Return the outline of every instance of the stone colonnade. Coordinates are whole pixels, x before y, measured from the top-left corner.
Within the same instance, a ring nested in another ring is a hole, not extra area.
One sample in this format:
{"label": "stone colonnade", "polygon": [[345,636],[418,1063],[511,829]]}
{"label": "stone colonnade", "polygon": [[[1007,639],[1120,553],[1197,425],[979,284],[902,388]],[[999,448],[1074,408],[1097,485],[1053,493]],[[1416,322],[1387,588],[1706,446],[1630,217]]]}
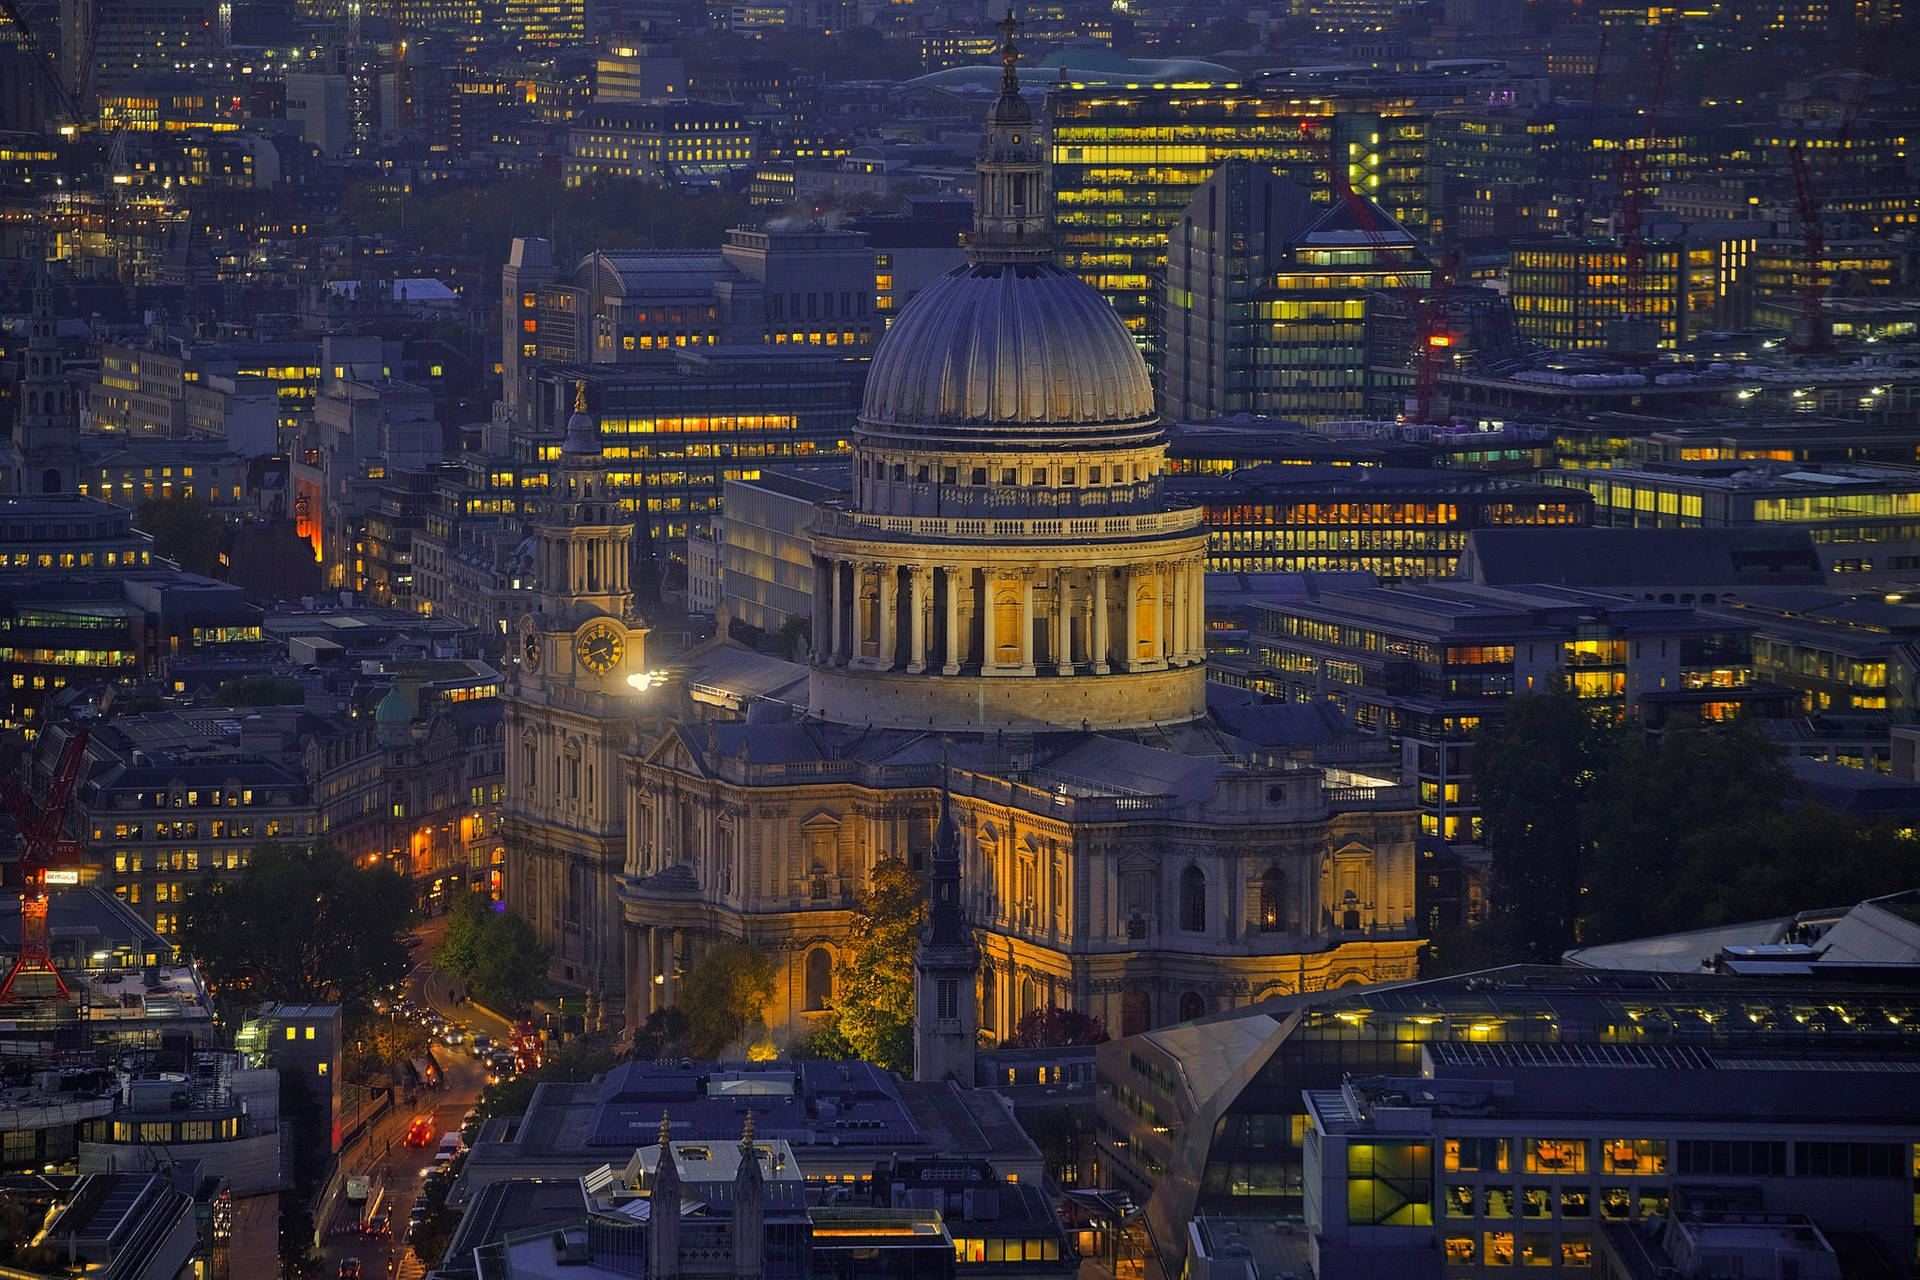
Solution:
{"label": "stone colonnade", "polygon": [[1102,674],[1165,669],[1205,663],[1204,553],[1195,556],[1096,566],[902,564],[875,557],[814,556],[813,660],[816,666],[958,675]]}

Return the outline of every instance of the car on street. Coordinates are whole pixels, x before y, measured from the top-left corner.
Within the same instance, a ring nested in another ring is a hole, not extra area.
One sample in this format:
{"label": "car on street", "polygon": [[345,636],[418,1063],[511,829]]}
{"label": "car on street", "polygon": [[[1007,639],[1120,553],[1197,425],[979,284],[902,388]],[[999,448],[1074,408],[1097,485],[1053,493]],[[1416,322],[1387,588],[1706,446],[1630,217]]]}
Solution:
{"label": "car on street", "polygon": [[409,1147],[424,1148],[433,1145],[436,1139],[435,1119],[432,1115],[423,1113],[415,1116],[410,1124],[404,1140],[404,1145]]}
{"label": "car on street", "polygon": [[364,1234],[371,1239],[378,1239],[383,1238],[390,1234],[390,1219],[386,1210],[382,1209],[373,1214],[368,1220]]}
{"label": "car on street", "polygon": [[362,1265],[359,1258],[349,1257],[342,1260],[339,1265],[338,1280],[361,1280],[362,1274]]}

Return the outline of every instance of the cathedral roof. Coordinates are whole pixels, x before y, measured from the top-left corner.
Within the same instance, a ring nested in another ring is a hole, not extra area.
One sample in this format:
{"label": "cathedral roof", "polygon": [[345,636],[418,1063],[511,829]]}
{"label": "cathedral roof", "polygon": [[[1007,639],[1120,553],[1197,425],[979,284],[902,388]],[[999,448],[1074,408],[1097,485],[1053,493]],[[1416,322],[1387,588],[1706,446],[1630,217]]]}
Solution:
{"label": "cathedral roof", "polygon": [[1146,367],[1134,341],[1106,300],[1078,277],[1049,263],[976,264],[956,268],[925,287],[892,323],[873,356],[861,413],[863,423],[899,427],[977,424],[1002,435],[1004,427],[1131,426],[1153,421],[1156,407]]}

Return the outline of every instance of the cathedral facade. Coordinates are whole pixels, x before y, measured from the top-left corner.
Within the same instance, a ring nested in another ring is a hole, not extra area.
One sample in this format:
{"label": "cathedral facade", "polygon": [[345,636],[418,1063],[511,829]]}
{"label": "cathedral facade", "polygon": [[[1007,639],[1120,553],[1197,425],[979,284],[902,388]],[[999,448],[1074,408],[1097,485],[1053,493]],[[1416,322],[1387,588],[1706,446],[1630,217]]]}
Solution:
{"label": "cathedral facade", "polygon": [[1126,328],[1094,290],[1052,263],[1044,141],[1014,80],[1010,37],[1007,74],[982,147],[969,261],[925,288],[896,319],[873,357],[855,445],[853,493],[821,508],[813,529],[814,601],[807,706],[754,706],[738,718],[683,718],[624,759],[626,858],[620,881],[629,1026],[675,1000],[677,981],[709,944],[740,939],[773,956],[781,982],[767,1020],[781,1040],[831,1017],[835,971],[855,903],[880,858],[897,857],[931,873],[944,803],[963,913],[978,942],[966,1019],[939,1019],[997,1040],[1038,1007],[1073,1007],[1125,1033],[1283,993],[1413,976],[1416,815],[1410,804],[1331,792],[1319,770],[1267,767],[1205,716],[1204,534],[1197,511],[1165,500],[1165,444],[1145,366]]}

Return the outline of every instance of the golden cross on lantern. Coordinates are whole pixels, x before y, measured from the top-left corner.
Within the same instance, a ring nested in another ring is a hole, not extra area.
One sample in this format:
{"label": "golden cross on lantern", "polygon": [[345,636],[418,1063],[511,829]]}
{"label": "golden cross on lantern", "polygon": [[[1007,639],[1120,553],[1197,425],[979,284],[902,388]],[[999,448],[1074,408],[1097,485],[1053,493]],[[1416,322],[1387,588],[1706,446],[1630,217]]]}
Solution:
{"label": "golden cross on lantern", "polygon": [[1014,16],[1013,10],[1009,8],[1004,19],[996,25],[1003,34],[1002,56],[1004,68],[1003,81],[1003,90],[1010,92],[1016,91],[1017,81],[1015,70],[1019,55],[1014,40],[1016,34],[1023,24]]}
{"label": "golden cross on lantern", "polygon": [[575,385],[575,397],[573,409],[574,413],[583,413],[587,412],[586,385],[585,380],[576,380]]}

